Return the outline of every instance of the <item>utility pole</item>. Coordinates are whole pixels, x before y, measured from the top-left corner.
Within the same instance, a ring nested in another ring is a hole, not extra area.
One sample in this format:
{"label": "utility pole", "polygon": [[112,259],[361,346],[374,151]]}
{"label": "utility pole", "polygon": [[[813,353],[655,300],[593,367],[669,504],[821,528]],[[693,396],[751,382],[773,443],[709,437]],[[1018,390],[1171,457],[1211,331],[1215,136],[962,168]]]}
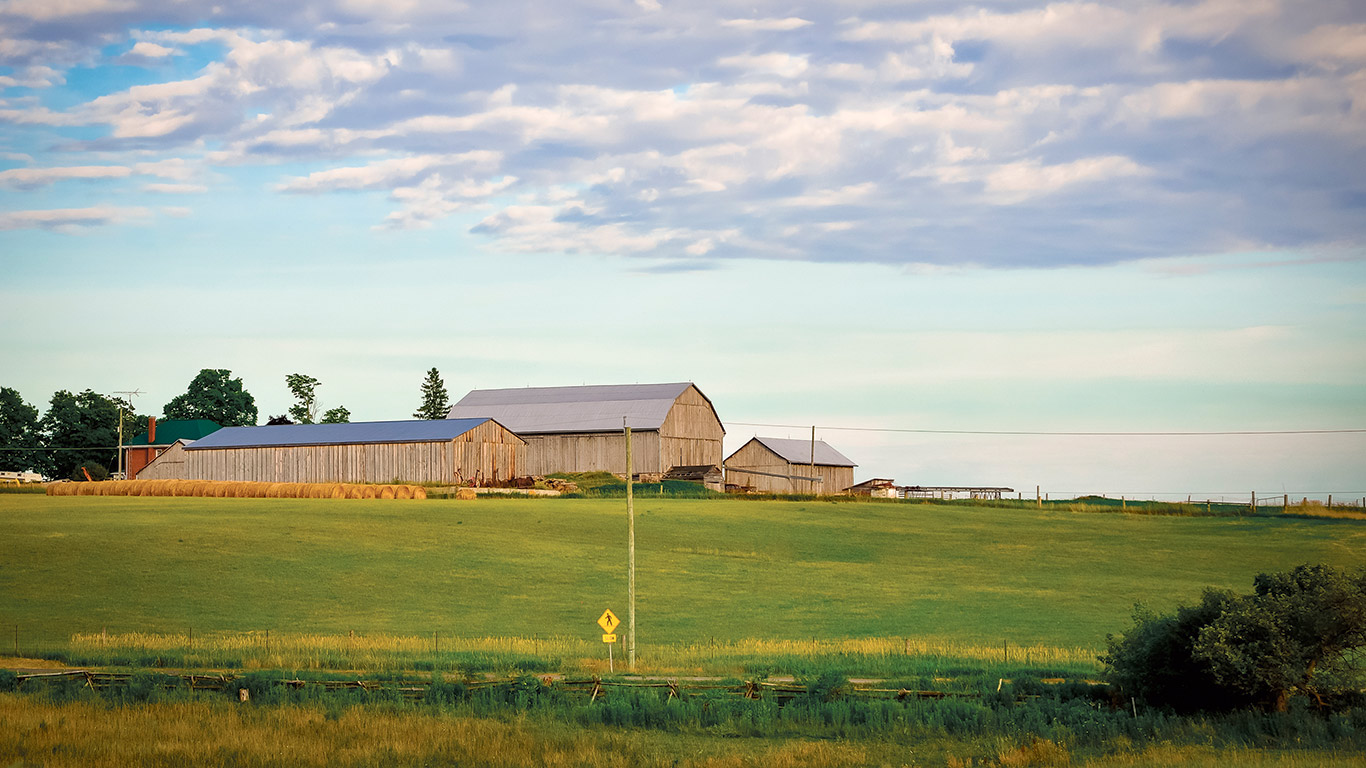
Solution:
{"label": "utility pole", "polygon": [[[123,432],[124,408],[122,404],[119,404],[118,448],[116,459],[116,471],[119,478],[123,480]],[[136,387],[133,391],[117,391],[112,394],[119,395],[126,395],[129,408],[132,411],[132,398],[143,393]]]}
{"label": "utility pole", "polygon": [[626,446],[626,498],[628,521],[628,615],[627,638],[628,664],[630,670],[634,672],[635,668],[636,637],[635,604],[635,551],[633,491],[632,442],[631,430],[624,416],[623,424]]}
{"label": "utility pole", "polygon": [[815,448],[815,427],[813,424],[811,431],[810,455],[809,470],[810,475],[809,488],[813,494],[815,491],[814,456]]}

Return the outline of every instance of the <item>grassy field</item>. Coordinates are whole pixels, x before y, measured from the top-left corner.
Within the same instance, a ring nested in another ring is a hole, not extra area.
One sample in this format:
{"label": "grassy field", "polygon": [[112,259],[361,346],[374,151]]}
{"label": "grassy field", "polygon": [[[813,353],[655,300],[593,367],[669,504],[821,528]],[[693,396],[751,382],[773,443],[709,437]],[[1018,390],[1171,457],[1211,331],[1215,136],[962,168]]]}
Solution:
{"label": "grassy field", "polygon": [[[264,636],[321,636],[355,644],[349,633],[406,637],[412,645],[464,639],[519,653],[561,643],[601,653],[595,620],[605,607],[625,617],[624,509],[621,501],[604,499],[481,499],[474,502],[80,497],[0,496],[0,648],[10,651],[16,626],[21,650],[67,643],[73,636],[136,633],[167,635],[250,633],[248,643],[264,643]],[[1351,566],[1366,560],[1366,528],[1351,520],[1174,517],[876,503],[652,499],[637,502],[637,574],[639,653],[645,664],[658,649],[691,647],[699,658],[716,647],[753,640],[780,641],[793,653],[841,651],[839,644],[877,639],[888,654],[907,641],[993,653],[1002,646],[1077,649],[1082,656],[1102,646],[1105,633],[1125,630],[1133,603],[1142,600],[1160,609],[1195,600],[1205,585],[1247,590],[1255,573],[1312,561]]]}
{"label": "grassy field", "polygon": [[112,707],[97,701],[58,702],[0,693],[0,764],[15,766],[79,767],[225,765],[249,768],[283,766],[577,766],[583,768],[631,766],[686,766],[690,768],[910,766],[987,767],[1057,766],[1211,768],[1234,765],[1249,768],[1345,768],[1362,765],[1358,749],[1295,745],[1288,748],[1255,748],[1216,739],[1209,724],[1169,727],[1140,741],[1122,737],[1103,744],[1071,744],[1019,734],[974,733],[930,727],[848,737],[790,735],[757,737],[734,727],[716,731],[670,731],[572,723],[534,716],[482,717],[456,712],[356,707],[333,709],[320,705],[258,707],[221,700],[166,701]]}

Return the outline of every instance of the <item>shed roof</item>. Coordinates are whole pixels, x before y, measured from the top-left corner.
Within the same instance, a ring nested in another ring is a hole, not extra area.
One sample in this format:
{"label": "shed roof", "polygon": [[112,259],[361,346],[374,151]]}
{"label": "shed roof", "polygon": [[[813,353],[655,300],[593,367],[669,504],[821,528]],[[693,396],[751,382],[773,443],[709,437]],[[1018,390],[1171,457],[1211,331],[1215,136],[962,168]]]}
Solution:
{"label": "shed roof", "polygon": [[[754,437],[751,441],[756,441],[785,460],[794,464],[812,464],[812,441],[800,439],[789,439],[765,437]],[[823,440],[817,440],[814,444],[814,464],[824,466],[842,466],[853,467],[857,465]]]}
{"label": "shed roof", "polygon": [[[169,445],[180,439],[195,440],[206,436],[221,429],[220,425],[210,420],[204,419],[197,419],[177,420],[170,419],[156,421],[156,445]],[[143,433],[124,443],[125,446],[141,446],[148,445],[148,432]]]}
{"label": "shed roof", "polygon": [[187,450],[262,447],[429,442],[443,442],[452,440],[491,419],[485,418],[412,420],[347,423],[343,424],[303,424],[224,428],[185,446]]}
{"label": "shed roof", "polygon": [[664,384],[603,385],[472,390],[450,409],[449,418],[488,417],[496,420],[515,433],[531,434],[620,431],[623,427],[623,417],[633,430],[658,430],[679,396],[694,384],[684,382]]}

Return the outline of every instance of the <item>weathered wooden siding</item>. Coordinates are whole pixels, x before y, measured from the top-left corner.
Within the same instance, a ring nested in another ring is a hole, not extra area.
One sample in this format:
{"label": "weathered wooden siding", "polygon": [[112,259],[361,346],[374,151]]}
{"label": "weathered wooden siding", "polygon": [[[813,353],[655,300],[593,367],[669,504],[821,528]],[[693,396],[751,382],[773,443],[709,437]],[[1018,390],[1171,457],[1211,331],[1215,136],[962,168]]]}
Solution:
{"label": "weathered wooden siding", "polygon": [[182,451],[184,464],[167,464],[167,472],[179,470],[182,474],[160,474],[159,461],[144,469],[141,477],[152,480],[149,470],[158,472],[156,478],[178,478],[213,480],[275,482],[461,483],[470,480],[501,481],[526,474],[525,446],[519,438],[491,421],[476,427],[453,441],[209,449]]}
{"label": "weathered wooden siding", "polygon": [[[780,494],[811,493],[831,495],[840,493],[853,484],[854,468],[823,465],[796,464],[788,462],[757,441],[750,441],[726,461],[726,483],[748,486],[759,492]],[[804,478],[815,477],[822,478],[819,482],[744,473],[745,469],[773,474],[788,475]]]}
{"label": "weathered wooden siding", "polygon": [[[723,458],[722,438],[724,430],[711,405],[695,386],[689,386],[675,401],[659,430],[633,430],[633,471],[637,473],[663,473],[675,466],[714,464],[719,466]],[[527,443],[527,474],[544,475],[559,472],[580,472],[605,471],[620,475],[626,473],[624,435],[619,432],[539,434],[522,434]]]}
{"label": "weathered wooden siding", "polygon": [[[569,434],[525,435],[528,474],[543,475],[559,472],[582,472],[603,471],[621,475],[626,472],[624,433],[573,433]],[[669,467],[660,467],[660,435],[657,431],[632,431],[632,460],[634,473],[661,473]]]}
{"label": "weathered wooden siding", "polygon": [[137,479],[187,479],[186,454],[183,444],[175,443],[143,468],[137,471]]}
{"label": "weathered wooden siding", "polygon": [[660,471],[666,471],[675,466],[720,465],[724,457],[722,443],[724,430],[712,406],[695,386],[690,386],[678,397],[661,426]]}

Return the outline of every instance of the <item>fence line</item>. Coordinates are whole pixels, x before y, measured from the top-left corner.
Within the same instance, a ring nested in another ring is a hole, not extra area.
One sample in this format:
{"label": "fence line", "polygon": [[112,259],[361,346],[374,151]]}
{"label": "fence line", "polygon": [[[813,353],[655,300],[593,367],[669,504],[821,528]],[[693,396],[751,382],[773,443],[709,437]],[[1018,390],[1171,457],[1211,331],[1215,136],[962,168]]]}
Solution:
{"label": "fence line", "polygon": [[[771,700],[781,704],[808,694],[809,688],[794,681],[756,679],[729,683],[719,678],[648,678],[628,676],[607,680],[599,676],[571,679],[547,675],[538,677],[468,678],[458,682],[468,691],[511,689],[534,679],[543,687],[588,699],[590,704],[608,697],[610,690],[667,690],[666,698],[683,700],[691,696],[733,696],[754,700]],[[409,701],[424,701],[436,682],[417,680],[311,680],[281,677],[268,680],[271,686],[300,690],[312,688],[326,692],[357,690],[369,692],[391,692]],[[956,698],[982,698],[980,691],[897,688],[876,687],[882,680],[847,681],[841,691],[846,697],[897,701]],[[134,673],[66,670],[16,675],[19,688],[59,680],[81,680],[83,687],[100,692],[128,688],[139,674]],[[193,691],[236,693],[240,701],[249,701],[248,689],[242,686],[243,677],[233,675],[160,674],[148,679],[161,690],[174,690],[182,685]],[[1038,682],[1048,685],[1059,685],[1070,681],[1065,678],[1044,678]],[[1074,679],[1069,682],[1105,685],[1092,680]],[[1035,695],[1018,695],[1019,702],[1039,697]],[[1000,678],[997,690],[1011,680]]]}

